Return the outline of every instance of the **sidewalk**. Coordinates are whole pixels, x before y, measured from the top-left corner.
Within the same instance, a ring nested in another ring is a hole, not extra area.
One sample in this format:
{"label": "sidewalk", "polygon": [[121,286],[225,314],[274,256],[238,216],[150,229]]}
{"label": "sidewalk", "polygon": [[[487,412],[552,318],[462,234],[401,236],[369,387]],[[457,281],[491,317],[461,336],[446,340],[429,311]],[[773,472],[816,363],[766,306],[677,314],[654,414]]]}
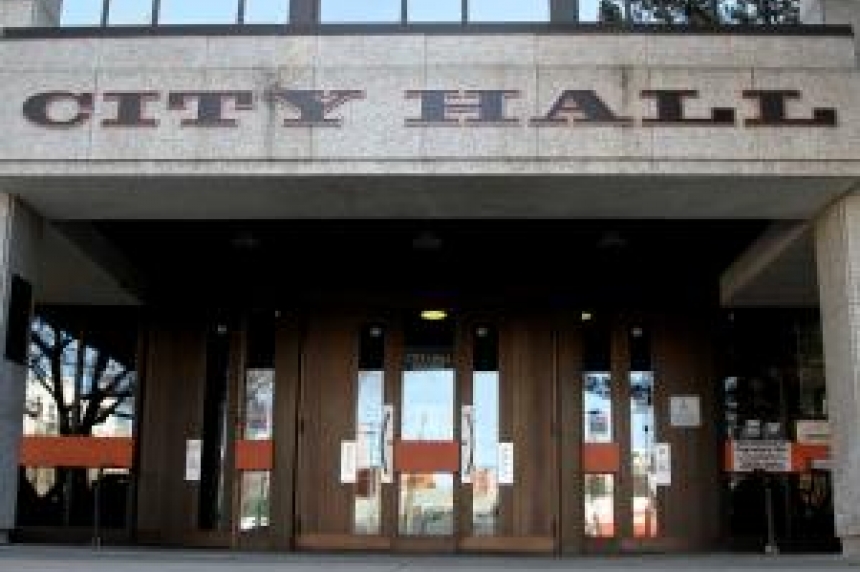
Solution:
{"label": "sidewalk", "polygon": [[564,570],[614,572],[660,572],[666,570],[737,572],[760,570],[780,570],[819,572],[834,570],[860,570],[858,566],[852,565],[835,555],[783,556],[734,555],[723,554],[670,556],[551,557],[462,555],[450,556],[375,555],[371,554],[285,554],[204,550],[183,550],[107,548],[103,549],[13,545],[0,547],[0,572],[275,572],[470,572],[489,572],[498,570],[543,571]]}

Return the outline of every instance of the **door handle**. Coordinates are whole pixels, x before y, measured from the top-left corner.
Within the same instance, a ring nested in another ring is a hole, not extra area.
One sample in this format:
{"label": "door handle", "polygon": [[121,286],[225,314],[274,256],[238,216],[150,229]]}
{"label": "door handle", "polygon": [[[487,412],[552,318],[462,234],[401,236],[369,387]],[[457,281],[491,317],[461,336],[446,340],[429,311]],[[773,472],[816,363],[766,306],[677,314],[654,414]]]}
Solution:
{"label": "door handle", "polygon": [[383,406],[383,416],[381,428],[380,443],[380,455],[382,467],[382,472],[381,479],[382,483],[389,484],[393,482],[393,421],[394,409],[393,405],[387,404]]}
{"label": "door handle", "polygon": [[474,406],[470,405],[463,405],[461,411],[461,430],[462,434],[461,439],[461,483],[471,483],[471,477],[475,467],[474,459],[475,435],[475,429]]}

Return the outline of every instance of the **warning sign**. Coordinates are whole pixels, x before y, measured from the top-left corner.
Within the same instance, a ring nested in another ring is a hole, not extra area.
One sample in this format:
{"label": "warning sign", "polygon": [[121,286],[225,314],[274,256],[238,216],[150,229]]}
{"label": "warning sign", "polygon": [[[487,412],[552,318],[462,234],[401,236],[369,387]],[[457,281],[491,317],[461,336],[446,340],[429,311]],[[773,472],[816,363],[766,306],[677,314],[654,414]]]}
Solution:
{"label": "warning sign", "polygon": [[775,473],[784,473],[791,472],[792,467],[791,443],[787,441],[732,441],[732,472],[750,472],[758,470]]}

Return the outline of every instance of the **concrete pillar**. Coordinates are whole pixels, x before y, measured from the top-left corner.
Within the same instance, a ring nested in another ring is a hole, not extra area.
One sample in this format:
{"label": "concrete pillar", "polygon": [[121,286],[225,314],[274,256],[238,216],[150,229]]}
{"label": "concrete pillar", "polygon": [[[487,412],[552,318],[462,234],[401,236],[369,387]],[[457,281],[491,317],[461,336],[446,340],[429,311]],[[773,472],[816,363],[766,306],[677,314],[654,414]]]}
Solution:
{"label": "concrete pillar", "polygon": [[[18,459],[23,422],[23,412],[27,366],[26,359],[21,363],[9,359],[9,330],[10,322],[14,327],[15,319],[10,320],[10,303],[13,276],[17,276],[34,288],[37,277],[39,248],[42,231],[41,219],[12,196],[0,193],[0,543],[8,542],[8,533],[15,527],[15,512],[17,493]],[[24,349],[28,346],[29,323],[23,331]]]}
{"label": "concrete pillar", "polygon": [[62,4],[62,0],[0,0],[0,28],[29,27],[59,27]]}
{"label": "concrete pillar", "polygon": [[842,539],[844,553],[852,559],[860,559],[860,190],[830,206],[816,221],[815,232],[827,389],[827,400],[833,435],[832,451],[835,494],[834,502],[837,535]]}
{"label": "concrete pillar", "polygon": [[800,9],[800,19],[805,24],[840,24],[853,26],[855,35],[856,51],[858,55],[858,64],[860,64],[860,1],[856,0],[801,0]]}

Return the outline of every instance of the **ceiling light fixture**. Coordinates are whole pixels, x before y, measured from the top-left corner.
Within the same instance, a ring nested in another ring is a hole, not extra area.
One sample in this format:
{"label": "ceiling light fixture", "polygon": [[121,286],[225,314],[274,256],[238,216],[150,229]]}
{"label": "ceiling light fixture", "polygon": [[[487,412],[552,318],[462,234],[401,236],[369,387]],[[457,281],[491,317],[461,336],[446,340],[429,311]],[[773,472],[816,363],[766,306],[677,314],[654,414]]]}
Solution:
{"label": "ceiling light fixture", "polygon": [[443,320],[447,318],[447,312],[444,310],[440,310],[422,310],[420,314],[422,320],[433,321],[438,321]]}

